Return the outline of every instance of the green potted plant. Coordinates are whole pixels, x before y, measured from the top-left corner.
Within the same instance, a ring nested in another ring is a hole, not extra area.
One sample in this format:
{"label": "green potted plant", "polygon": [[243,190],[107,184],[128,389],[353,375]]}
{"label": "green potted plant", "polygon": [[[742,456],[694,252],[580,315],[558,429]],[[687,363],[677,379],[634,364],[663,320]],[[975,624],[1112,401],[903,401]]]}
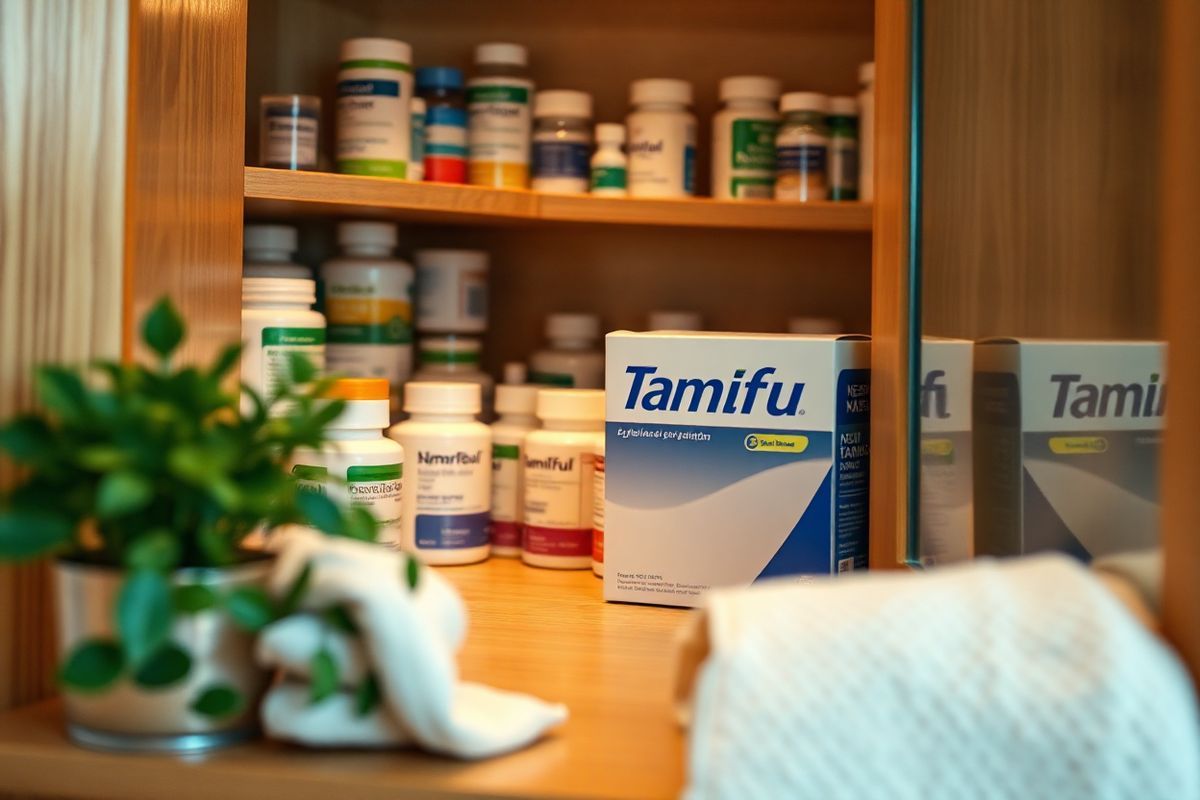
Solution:
{"label": "green potted plant", "polygon": [[184,324],[170,302],[163,299],[144,318],[141,337],[159,361],[151,367],[102,361],[83,369],[44,365],[35,374],[42,411],[18,416],[0,428],[0,448],[25,468],[23,481],[0,497],[0,558],[13,562],[54,556],[61,660],[59,672],[70,735],[81,744],[111,749],[173,751],[203,749],[242,740],[256,731],[256,705],[268,678],[253,659],[253,632],[295,607],[302,586],[281,602],[271,601],[262,586],[271,558],[242,547],[248,536],[288,523],[308,524],[330,533],[374,540],[378,524],[365,508],[340,509],[323,493],[303,492],[287,471],[287,461],[297,447],[320,448],[328,425],[345,404],[321,399],[328,385],[302,356],[289,362],[290,376],[270,397],[261,398],[245,387],[246,409],[240,411],[238,393],[225,388],[242,352],[239,344],[226,347],[208,368],[173,366],[172,357],[185,336]]}

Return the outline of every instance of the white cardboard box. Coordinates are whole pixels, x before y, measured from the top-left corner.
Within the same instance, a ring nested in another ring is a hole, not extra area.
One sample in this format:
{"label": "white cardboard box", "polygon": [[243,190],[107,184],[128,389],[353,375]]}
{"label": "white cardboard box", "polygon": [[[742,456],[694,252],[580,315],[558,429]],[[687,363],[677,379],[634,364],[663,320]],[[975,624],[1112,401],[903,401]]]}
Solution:
{"label": "white cardboard box", "polygon": [[922,341],[921,368],[923,379],[920,389],[920,460],[919,551],[921,562],[928,566],[966,560],[972,557],[973,550],[971,390],[973,341],[925,336]]}

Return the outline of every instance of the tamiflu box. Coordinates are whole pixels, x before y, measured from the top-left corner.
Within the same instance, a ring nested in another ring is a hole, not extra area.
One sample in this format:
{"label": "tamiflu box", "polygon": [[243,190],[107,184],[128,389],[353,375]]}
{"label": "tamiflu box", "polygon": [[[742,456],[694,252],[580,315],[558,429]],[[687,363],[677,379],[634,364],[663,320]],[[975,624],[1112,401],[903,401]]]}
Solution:
{"label": "tamiflu box", "polygon": [[920,459],[919,552],[922,563],[929,566],[966,560],[972,556],[973,545],[972,526],[972,413],[971,400],[973,344],[970,340],[924,337],[921,349],[921,373],[923,377],[919,393],[920,429]]}
{"label": "tamiflu box", "polygon": [[676,332],[635,333],[618,332],[607,335],[606,394],[605,599],[689,607],[698,604],[709,587],[745,586],[767,577],[845,572],[867,566],[870,374],[867,338]]}
{"label": "tamiflu box", "polygon": [[1153,546],[1158,540],[1158,460],[1166,397],[1165,346],[1159,342],[988,339],[976,345],[974,386],[976,550],[978,555],[1011,555],[1046,550],[1064,551],[1085,560],[1110,553]]}

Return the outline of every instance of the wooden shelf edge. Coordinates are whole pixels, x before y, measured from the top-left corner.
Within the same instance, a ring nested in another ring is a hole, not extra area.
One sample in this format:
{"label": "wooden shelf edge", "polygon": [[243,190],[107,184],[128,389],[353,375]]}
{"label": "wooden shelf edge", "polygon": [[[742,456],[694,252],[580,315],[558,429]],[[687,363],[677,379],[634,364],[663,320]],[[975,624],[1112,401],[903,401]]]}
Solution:
{"label": "wooden shelf edge", "polygon": [[769,201],[722,201],[705,198],[674,200],[636,199],[542,194],[526,191],[445,184],[408,182],[385,178],[245,167],[245,209],[252,216],[272,217],[359,216],[388,218],[405,221],[503,225],[544,223],[584,223],[764,230],[869,233],[872,227],[872,206],[864,203],[824,203],[798,204]]}

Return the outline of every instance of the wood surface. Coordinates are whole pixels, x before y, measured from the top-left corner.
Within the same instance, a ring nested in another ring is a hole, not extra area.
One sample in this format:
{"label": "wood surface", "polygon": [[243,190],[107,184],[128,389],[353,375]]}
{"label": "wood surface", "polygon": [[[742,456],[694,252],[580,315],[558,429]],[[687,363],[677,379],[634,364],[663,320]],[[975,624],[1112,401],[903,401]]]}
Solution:
{"label": "wood surface", "polygon": [[[122,307],[124,185],[128,11],[127,0],[6,0],[0,6],[0,105],[4,110],[0,136],[0,421],[34,404],[33,366],[50,361],[81,363],[93,358],[119,355]],[[41,565],[22,567],[0,566],[0,709],[46,696],[51,690],[52,631],[45,607],[47,572]],[[16,478],[12,463],[0,456],[0,492]]]}
{"label": "wood surface", "polygon": [[683,735],[673,720],[671,701],[676,632],[688,618],[685,610],[603,603],[601,581],[588,572],[539,570],[508,559],[494,559],[479,565],[440,569],[463,593],[470,613],[469,635],[459,660],[462,677],[568,704],[571,719],[544,741],[513,755],[470,764],[410,752],[371,754],[345,752],[323,753],[259,743],[231,749],[198,760],[107,755],[78,749],[65,741],[59,705],[54,702],[0,715],[0,773],[9,792],[79,798],[95,797],[251,800],[282,796],[292,800],[438,798],[654,798],[678,796],[683,782]]}
{"label": "wood surface", "polygon": [[910,306],[908,239],[910,22],[911,4],[906,0],[880,0],[876,5],[876,86],[874,239],[871,302],[872,372],[870,544],[870,568],[894,568],[903,563],[908,522],[907,488],[909,475],[907,416],[915,389],[908,384],[908,357]]}
{"label": "wood surface", "polygon": [[1200,158],[1195,144],[1200,140],[1200,7],[1192,0],[1168,0],[1165,7],[1164,89],[1163,98],[1161,168],[1163,194],[1161,238],[1162,289],[1161,300],[1169,348],[1168,363],[1171,396],[1161,469],[1162,531],[1165,569],[1161,617],[1167,636],[1189,666],[1194,680],[1200,684],[1200,475],[1200,369],[1200,317],[1195,306],[1200,294]]}

